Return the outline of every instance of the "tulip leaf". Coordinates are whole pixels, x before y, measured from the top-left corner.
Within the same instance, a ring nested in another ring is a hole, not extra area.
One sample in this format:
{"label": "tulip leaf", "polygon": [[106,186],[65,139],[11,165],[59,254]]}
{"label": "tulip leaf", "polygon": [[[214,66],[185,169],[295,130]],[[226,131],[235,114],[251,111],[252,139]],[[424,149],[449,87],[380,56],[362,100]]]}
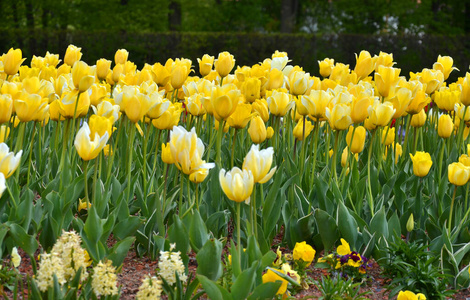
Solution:
{"label": "tulip leaf", "polygon": [[16,245],[24,250],[30,257],[34,257],[34,253],[37,249],[39,245],[34,235],[29,235],[21,226],[15,223],[10,224],[10,232],[9,234],[13,239]]}
{"label": "tulip leaf", "polygon": [[388,221],[388,227],[389,235],[393,237],[394,236],[400,236],[402,232],[401,230],[400,219],[399,219],[397,214],[396,211],[395,211],[392,216]]}
{"label": "tulip leaf", "polygon": [[470,243],[467,243],[457,251],[454,254],[454,258],[456,262],[457,266],[459,266],[461,262],[464,257],[470,250]]}
{"label": "tulip leaf", "polygon": [[143,223],[143,219],[139,217],[135,216],[129,216],[127,219],[123,220],[116,224],[113,230],[113,234],[119,239],[123,239],[127,237],[133,236],[137,230],[141,225]]}
{"label": "tulip leaf", "polygon": [[282,197],[277,197],[281,185],[281,181],[283,176],[283,172],[282,172],[284,168],[282,164],[276,171],[273,182],[269,187],[269,191],[264,201],[262,213],[263,219],[263,230],[268,237],[274,229],[280,217],[281,212],[281,208],[283,204]]}
{"label": "tulip leaf", "polygon": [[194,214],[190,216],[189,239],[191,246],[196,253],[201,249],[209,238],[205,224],[200,215],[198,210],[195,210]]}
{"label": "tulip leaf", "polygon": [[135,237],[126,237],[126,238],[118,242],[110,249],[109,253],[110,254],[106,257],[113,262],[113,264],[116,268],[120,268],[130,248],[134,242],[135,241]]}
{"label": "tulip leaf", "polygon": [[197,275],[197,277],[205,291],[208,296],[209,299],[232,300],[233,299],[229,292],[224,288],[203,275]]}
{"label": "tulip leaf", "polygon": [[241,273],[236,279],[233,283],[231,289],[231,293],[234,300],[241,300],[246,299],[248,295],[251,291],[253,285],[255,281],[256,271],[259,265],[259,262],[254,262],[252,266]]}
{"label": "tulip leaf", "polygon": [[189,240],[189,236],[186,228],[178,215],[175,214],[173,218],[174,221],[172,225],[169,227],[168,232],[168,238],[170,243],[174,243],[177,245],[176,246],[175,250],[180,252],[185,255],[190,249]]}
{"label": "tulip leaf", "polygon": [[388,224],[386,218],[385,209],[382,205],[382,207],[374,216],[370,222],[369,228],[372,234],[373,233],[377,233],[378,237],[382,236],[387,239],[389,234],[388,229]]}
{"label": "tulip leaf", "polygon": [[358,226],[355,220],[349,212],[348,208],[344,204],[343,202],[339,202],[338,205],[337,216],[338,228],[340,232],[342,237],[347,241],[355,248],[358,232],[357,230]]}
{"label": "tulip leaf", "polygon": [[221,275],[222,277],[223,268],[221,260],[222,251],[223,247],[221,242],[215,239],[209,239],[199,251],[196,256],[197,261],[198,265],[197,270],[197,274],[203,275],[209,279],[215,281],[219,279]]}
{"label": "tulip leaf", "polygon": [[278,290],[282,283],[281,281],[278,281],[274,282],[267,282],[260,285],[256,287],[251,295],[249,295],[247,299],[250,300],[270,299],[274,299],[275,296]]}
{"label": "tulip leaf", "polygon": [[469,269],[470,265],[466,265],[455,277],[454,282],[454,287],[458,288],[459,289],[468,289],[470,286]]}
{"label": "tulip leaf", "polygon": [[87,237],[90,242],[95,244],[98,243],[101,237],[103,230],[102,226],[101,221],[98,216],[94,207],[92,206],[88,212],[88,216],[83,229]]}
{"label": "tulip leaf", "polygon": [[339,234],[337,226],[335,220],[326,212],[318,208],[315,212],[315,217],[318,229],[321,236],[325,251],[327,251],[331,249],[339,238]]}

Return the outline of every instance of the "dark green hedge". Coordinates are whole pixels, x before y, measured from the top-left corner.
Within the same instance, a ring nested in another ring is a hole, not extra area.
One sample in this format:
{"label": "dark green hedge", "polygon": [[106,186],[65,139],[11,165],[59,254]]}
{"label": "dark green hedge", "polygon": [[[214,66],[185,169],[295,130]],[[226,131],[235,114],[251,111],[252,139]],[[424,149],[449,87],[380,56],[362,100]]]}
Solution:
{"label": "dark green hedge", "polygon": [[332,35],[239,33],[181,33],[177,32],[163,33],[151,33],[88,31],[52,31],[0,30],[0,53],[6,52],[11,47],[18,47],[22,49],[25,57],[30,58],[34,55],[44,55],[46,50],[63,56],[68,45],[73,44],[82,48],[83,60],[91,64],[101,57],[112,59],[117,49],[124,48],[130,52],[129,59],[135,62],[139,68],[145,63],[165,62],[169,58],[185,57],[191,59],[196,67],[196,59],[206,53],[216,56],[220,51],[228,51],[235,56],[237,65],[251,65],[271,56],[275,50],[286,51],[293,63],[302,66],[313,74],[318,76],[318,65],[317,61],[329,57],[354,67],[355,61],[354,53],[358,53],[364,49],[375,55],[382,51],[393,53],[397,66],[402,69],[402,75],[408,76],[410,71],[418,71],[425,67],[431,68],[438,55],[449,55],[453,57],[455,66],[462,71],[456,72],[450,80],[455,80],[457,76],[463,76],[468,69],[470,62],[470,39],[466,36],[407,36],[385,35],[354,35],[350,34]]}

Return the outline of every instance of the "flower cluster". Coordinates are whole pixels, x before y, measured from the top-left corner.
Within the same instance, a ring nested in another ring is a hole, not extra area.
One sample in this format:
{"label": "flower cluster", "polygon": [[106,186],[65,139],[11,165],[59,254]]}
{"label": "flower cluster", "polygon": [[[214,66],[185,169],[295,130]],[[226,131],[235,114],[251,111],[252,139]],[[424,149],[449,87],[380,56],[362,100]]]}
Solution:
{"label": "flower cluster", "polygon": [[155,277],[156,276],[150,277],[148,274],[143,280],[142,284],[139,288],[139,290],[136,296],[136,299],[143,300],[159,300],[161,296],[162,292],[162,281]]}
{"label": "flower cluster", "polygon": [[105,296],[114,295],[118,295],[117,281],[116,268],[112,265],[112,261],[108,260],[104,263],[101,260],[94,269],[94,273],[92,277],[92,288],[94,292],[98,297],[102,295]]}
{"label": "flower cluster", "polygon": [[157,274],[167,281],[168,284],[173,285],[176,281],[176,276],[175,272],[178,273],[179,280],[186,283],[187,277],[185,271],[185,267],[180,256],[181,255],[180,251],[176,252],[172,252],[175,246],[176,245],[172,244],[169,251],[160,251],[160,259],[158,265],[159,270]]}

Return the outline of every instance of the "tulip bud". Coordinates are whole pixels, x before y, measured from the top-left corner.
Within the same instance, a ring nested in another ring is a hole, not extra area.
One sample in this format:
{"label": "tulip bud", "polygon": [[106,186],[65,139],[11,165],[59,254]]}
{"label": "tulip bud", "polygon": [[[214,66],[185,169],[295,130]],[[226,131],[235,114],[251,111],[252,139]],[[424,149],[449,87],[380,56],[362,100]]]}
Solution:
{"label": "tulip bud", "polygon": [[305,138],[308,137],[311,132],[314,128],[314,127],[310,121],[306,120],[305,121],[305,132],[304,129],[304,118],[301,118],[295,127],[294,126],[293,133],[294,137],[299,141],[301,141]]}
{"label": "tulip bud", "polygon": [[[359,126],[354,130],[354,126],[350,126],[348,132],[346,136],[346,142],[352,153],[359,153],[363,151],[365,142],[366,135],[366,131],[364,127],[363,126]],[[353,137],[353,133],[354,131],[354,135]]]}
{"label": "tulip bud", "polygon": [[15,49],[11,48],[5,56],[4,54],[3,63],[4,69],[4,73],[11,76],[17,74],[20,67],[26,58],[22,59],[22,53],[21,49]]}
{"label": "tulip bud", "polygon": [[235,64],[235,61],[234,56],[229,53],[229,52],[225,51],[220,53],[216,61],[215,62],[215,68],[220,77],[225,77],[230,73],[233,68]]}
{"label": "tulip bud", "polygon": [[114,59],[115,59],[115,64],[125,64],[127,61],[129,53],[126,49],[120,49],[116,51]]}
{"label": "tulip bud", "polygon": [[413,156],[410,152],[410,154],[413,164],[413,171],[415,175],[419,177],[423,177],[427,175],[433,163],[430,154],[426,152],[418,151]]}
{"label": "tulip bud", "polygon": [[406,224],[406,228],[408,232],[409,232],[413,231],[414,227],[414,220],[413,213],[411,213],[408,220]]}
{"label": "tulip bud", "polygon": [[389,128],[390,127],[385,127],[384,129],[383,127],[382,138],[382,143],[386,146],[387,146],[393,143],[395,139],[395,127]]}
{"label": "tulip bud", "polygon": [[271,139],[274,133],[274,129],[270,126],[268,126],[266,130],[267,132],[267,139]]}
{"label": "tulip bud", "polygon": [[319,72],[321,76],[325,78],[331,75],[332,68],[334,65],[334,59],[326,58],[322,61],[318,61],[319,65]]}
{"label": "tulip bud", "polygon": [[173,156],[172,155],[169,143],[165,144],[162,144],[162,148],[161,157],[162,161],[167,164],[174,164],[175,162],[175,160]]}
{"label": "tulip bud", "polygon": [[81,50],[82,49],[73,45],[69,45],[66,51],[64,58],[64,63],[70,66],[73,66],[75,62],[80,60],[82,55]]}
{"label": "tulip bud", "polygon": [[464,165],[463,163],[459,162],[458,163],[454,162],[448,166],[448,176],[449,182],[457,186],[461,186],[466,184],[469,181],[470,177],[470,167]]}
{"label": "tulip bud", "polygon": [[204,54],[201,60],[198,58],[197,60],[199,64],[199,71],[202,77],[206,76],[211,72],[213,63],[214,61],[214,57],[207,54]]}
{"label": "tulip bud", "polygon": [[96,64],[96,72],[97,78],[101,81],[105,80],[107,76],[110,71],[111,62],[112,61],[101,58],[103,59],[99,59]]}
{"label": "tulip bud", "polygon": [[256,116],[251,120],[250,125],[248,131],[249,134],[251,139],[252,139],[253,143],[258,144],[262,143],[267,137],[267,133],[265,125],[263,121],[260,116]]}
{"label": "tulip bud", "polygon": [[444,114],[440,116],[438,122],[438,135],[443,138],[445,138],[445,139],[450,137],[452,133],[454,125],[450,116],[446,114]]}
{"label": "tulip bud", "polygon": [[10,95],[8,94],[0,94],[0,124],[5,123],[9,121],[11,117],[13,108],[13,101]]}
{"label": "tulip bud", "polygon": [[4,143],[8,137],[10,132],[10,128],[4,125],[1,125],[0,128],[0,143]]}

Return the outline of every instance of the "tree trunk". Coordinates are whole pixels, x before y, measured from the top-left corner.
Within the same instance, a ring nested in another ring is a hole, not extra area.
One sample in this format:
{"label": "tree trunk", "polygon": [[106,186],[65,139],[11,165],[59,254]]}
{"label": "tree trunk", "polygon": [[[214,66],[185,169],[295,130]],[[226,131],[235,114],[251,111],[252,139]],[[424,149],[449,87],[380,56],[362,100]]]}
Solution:
{"label": "tree trunk", "polygon": [[181,7],[181,3],[178,2],[180,1],[171,1],[169,6],[170,12],[168,18],[169,16],[169,27],[170,31],[179,31],[181,28],[182,16]]}
{"label": "tree trunk", "polygon": [[280,31],[283,33],[292,33],[295,27],[298,8],[298,0],[282,0],[281,7],[281,26]]}

